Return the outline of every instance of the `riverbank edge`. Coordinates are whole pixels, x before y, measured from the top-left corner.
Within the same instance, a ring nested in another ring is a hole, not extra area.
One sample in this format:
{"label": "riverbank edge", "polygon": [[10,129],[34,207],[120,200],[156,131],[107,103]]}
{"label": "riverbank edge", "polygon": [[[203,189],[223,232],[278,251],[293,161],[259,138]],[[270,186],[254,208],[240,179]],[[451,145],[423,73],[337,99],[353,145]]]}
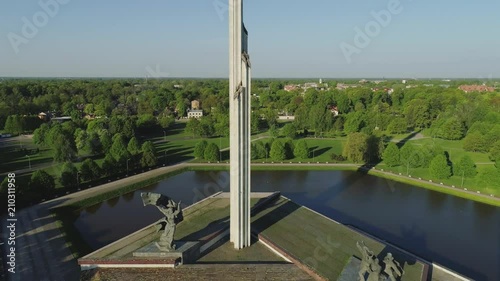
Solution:
{"label": "riverbank edge", "polygon": [[[456,188],[445,186],[441,187],[428,183],[422,182],[416,179],[395,175],[391,175],[378,170],[370,169],[363,169],[361,165],[340,165],[342,164],[327,166],[304,165],[302,166],[287,166],[291,164],[270,164],[268,165],[259,163],[258,165],[252,165],[252,171],[299,171],[303,170],[312,171],[358,171],[365,172],[370,175],[391,180],[434,191],[481,203],[497,207],[500,207],[500,199],[495,197],[490,198],[483,195],[477,195],[473,193],[461,190]],[[229,170],[229,166],[206,164],[202,165],[198,164],[195,165],[191,164],[185,168],[190,171],[225,171]]]}

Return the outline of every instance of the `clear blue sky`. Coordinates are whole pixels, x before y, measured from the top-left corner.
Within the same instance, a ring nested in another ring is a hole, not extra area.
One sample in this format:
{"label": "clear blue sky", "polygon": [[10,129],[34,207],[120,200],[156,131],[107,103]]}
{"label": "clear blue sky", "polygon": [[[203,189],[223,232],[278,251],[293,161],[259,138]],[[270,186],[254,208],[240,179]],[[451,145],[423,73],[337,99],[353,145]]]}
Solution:
{"label": "clear blue sky", "polygon": [[[297,1],[293,0],[245,0],[245,23],[250,34],[250,51],[254,77],[309,77],[319,78],[342,77],[406,77],[411,78],[500,77],[500,0],[444,0],[438,1],[416,0],[400,0],[402,11],[393,15],[390,23],[374,36],[369,44],[351,57],[351,64],[347,61],[340,47],[342,42],[354,46],[355,26],[364,29],[366,24],[373,20],[372,11],[386,10],[390,0],[352,0],[348,1],[328,0]],[[156,70],[158,64],[161,76],[182,77],[226,77],[228,73],[228,27],[227,0],[105,0],[68,0],[53,17],[49,17],[46,25],[39,27],[33,38],[26,38],[19,44],[17,55],[8,37],[14,34],[23,37],[23,16],[33,23],[33,16],[43,13],[38,1],[12,1],[0,1],[0,76],[95,77],[144,77],[148,75],[148,69]],[[58,0],[40,0],[46,2]]]}

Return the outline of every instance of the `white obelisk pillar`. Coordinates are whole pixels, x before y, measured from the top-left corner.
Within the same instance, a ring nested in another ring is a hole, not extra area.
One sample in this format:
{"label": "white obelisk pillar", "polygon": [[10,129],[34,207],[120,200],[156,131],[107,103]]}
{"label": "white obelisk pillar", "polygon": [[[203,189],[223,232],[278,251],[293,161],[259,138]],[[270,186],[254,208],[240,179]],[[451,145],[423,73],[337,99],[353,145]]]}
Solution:
{"label": "white obelisk pillar", "polygon": [[229,58],[230,64],[229,73],[230,87],[229,91],[230,107],[230,241],[234,243],[234,248],[239,249],[250,246],[250,237],[251,233],[250,224],[250,110],[250,62],[247,50],[247,39],[248,35],[243,23],[243,5],[242,0],[229,0]]}

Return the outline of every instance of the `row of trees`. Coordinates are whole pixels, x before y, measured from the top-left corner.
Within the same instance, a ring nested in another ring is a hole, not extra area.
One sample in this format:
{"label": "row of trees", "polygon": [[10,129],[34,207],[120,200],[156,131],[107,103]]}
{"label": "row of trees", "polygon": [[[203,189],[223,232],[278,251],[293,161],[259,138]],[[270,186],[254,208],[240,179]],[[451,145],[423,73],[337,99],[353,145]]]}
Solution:
{"label": "row of trees", "polygon": [[[62,186],[67,187],[76,187],[79,183],[97,180],[103,177],[110,176],[122,172],[138,168],[138,167],[147,168],[153,167],[157,165],[157,158],[155,154],[155,149],[152,142],[148,141],[143,143],[140,148],[133,137],[126,147],[123,142],[119,141],[114,142],[111,151],[106,156],[101,165],[97,164],[93,159],[89,158],[85,159],[78,169],[72,162],[65,162],[62,166],[58,177],[54,177],[42,170],[35,171],[32,175],[28,186],[29,190],[43,194],[51,193],[55,187],[56,180],[59,180]],[[7,177],[1,185],[4,191],[7,187]]]}
{"label": "row of trees", "polygon": [[197,159],[204,160],[212,162],[216,162],[221,160],[220,154],[221,154],[219,147],[216,144],[212,143],[208,143],[207,141],[203,140],[198,143],[197,144],[194,149],[194,155]]}
{"label": "row of trees", "polygon": [[473,160],[468,155],[464,155],[460,160],[453,164],[448,157],[446,152],[439,147],[415,146],[408,142],[403,145],[400,149],[395,143],[391,142],[384,151],[382,155],[385,164],[390,167],[399,166],[405,166],[408,174],[410,168],[428,168],[431,176],[437,179],[446,179],[454,175],[462,177],[462,185],[464,178],[473,178],[477,173],[476,166]]}

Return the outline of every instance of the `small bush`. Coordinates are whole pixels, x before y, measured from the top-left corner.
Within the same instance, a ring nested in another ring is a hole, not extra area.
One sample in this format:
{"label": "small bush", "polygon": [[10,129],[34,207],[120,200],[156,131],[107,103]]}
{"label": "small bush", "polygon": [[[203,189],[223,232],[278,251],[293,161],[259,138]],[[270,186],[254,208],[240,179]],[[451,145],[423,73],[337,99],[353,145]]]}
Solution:
{"label": "small bush", "polygon": [[343,162],[347,160],[346,157],[343,156],[335,153],[333,153],[330,155],[330,159],[335,162]]}

